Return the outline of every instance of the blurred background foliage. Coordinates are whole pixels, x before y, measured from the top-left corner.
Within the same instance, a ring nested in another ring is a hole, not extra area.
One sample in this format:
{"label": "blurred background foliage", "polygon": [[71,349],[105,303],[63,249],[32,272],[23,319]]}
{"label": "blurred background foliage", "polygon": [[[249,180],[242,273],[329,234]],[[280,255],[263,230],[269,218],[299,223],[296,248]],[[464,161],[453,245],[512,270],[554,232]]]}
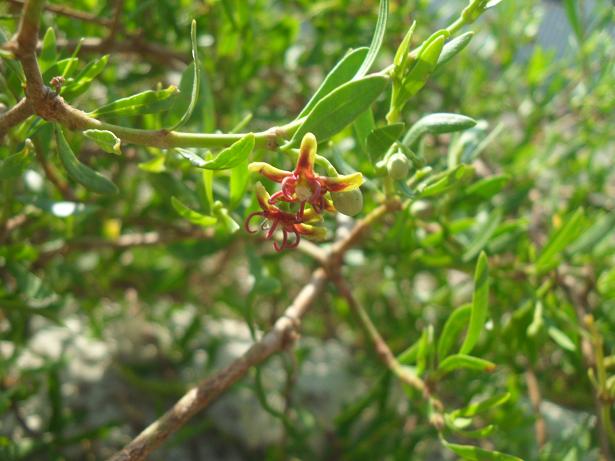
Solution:
{"label": "blurred background foliage", "polygon": [[[468,48],[437,73],[406,108],[403,119],[408,125],[433,112],[461,113],[480,121],[475,127],[460,134],[424,137],[420,150],[436,172],[457,161],[474,165],[474,176],[443,194],[415,202],[407,211],[391,216],[357,248],[348,252],[344,274],[394,352],[400,353],[423,337],[432,347],[452,311],[470,301],[476,257],[481,249],[489,255],[491,279],[490,314],[475,354],[498,365],[492,374],[458,371],[438,383],[437,392],[449,411],[481,398],[510,393],[510,400],[477,420],[496,427],[487,440],[457,439],[534,460],[596,461],[609,444],[607,428],[599,428],[599,412],[613,400],[597,391],[588,375],[600,341],[604,341],[605,369],[615,363],[608,355],[615,351],[615,214],[613,4],[606,0],[569,2],[521,0],[502,2],[471,27],[477,33]],[[32,127],[30,122],[12,132],[0,154],[31,149],[35,158],[17,178],[2,177],[0,257],[0,460],[100,459],[113,453],[164,410],[194,382],[239,355],[252,340],[246,321],[258,332],[268,329],[309,277],[313,262],[297,250],[274,254],[268,244],[220,229],[203,232],[179,218],[169,201],[172,194],[196,209],[209,207],[200,174],[183,161],[154,148],[123,146],[123,156],[108,155],[76,135],[69,138],[81,160],[112,178],[121,190],[117,197],[95,196],[64,176],[47,126],[32,135],[33,147],[23,143]],[[227,132],[251,115],[247,129],[255,131],[292,120],[331,68],[349,48],[369,45],[378,6],[376,0],[279,1],[271,0],[126,0],[116,36],[106,42],[108,26],[45,11],[42,30],[55,29],[58,59],[68,58],[83,36],[79,67],[108,53],[108,66],[73,103],[84,110],[148,89],[177,85],[190,57],[190,21],[195,17],[204,76],[199,104],[185,131]],[[330,287],[307,317],[296,350],[272,359],[181,431],[151,459],[268,459],[439,460],[456,459],[440,443],[419,395],[401,387],[384,369],[343,299]],[[450,23],[465,5],[464,0],[428,1],[392,2],[385,42],[375,67],[388,66],[411,21],[416,20],[415,42]],[[348,128],[323,153],[342,171],[364,171],[366,210],[379,198],[372,166]],[[1,61],[0,103],[9,108],[21,97],[17,74]],[[73,0],[69,7],[108,21],[112,18],[114,1]],[[0,27],[9,38],[16,30],[20,2],[0,2]],[[162,127],[162,115],[110,116],[112,123],[143,128]],[[239,223],[252,202],[251,192],[228,208]],[[215,198],[229,204],[228,176],[215,177]],[[281,155],[257,151],[256,156],[289,169],[290,163]],[[58,178],[58,185],[46,179],[43,164]],[[382,120],[388,106],[375,105],[376,118]],[[349,220],[339,218],[334,227],[343,231]]]}

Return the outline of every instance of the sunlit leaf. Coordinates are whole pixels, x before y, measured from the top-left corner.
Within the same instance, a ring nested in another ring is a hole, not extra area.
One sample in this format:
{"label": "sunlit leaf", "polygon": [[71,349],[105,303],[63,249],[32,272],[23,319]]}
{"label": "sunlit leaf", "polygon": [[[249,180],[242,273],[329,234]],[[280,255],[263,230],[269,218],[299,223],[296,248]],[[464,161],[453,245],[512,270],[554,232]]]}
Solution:
{"label": "sunlit leaf", "polygon": [[374,75],[351,81],[339,87],[320,100],[306,118],[304,122],[295,133],[287,147],[298,144],[305,134],[309,132],[313,133],[319,142],[324,141],[344,128],[351,123],[370,106],[382,92],[387,84],[388,80],[385,76]]}
{"label": "sunlit leaf", "polygon": [[70,177],[88,189],[96,193],[110,195],[119,193],[116,185],[108,179],[80,162],[75,155],[65,138],[61,127],[55,124],[55,132],[59,155],[63,165]]}
{"label": "sunlit leaf", "polygon": [[171,203],[176,212],[182,217],[187,220],[193,224],[198,225],[204,227],[209,227],[217,223],[218,219],[215,217],[202,214],[191,209],[175,197],[171,197]]}
{"label": "sunlit leaf", "polygon": [[489,292],[489,275],[488,260],[486,255],[483,251],[479,257],[477,263],[474,278],[474,290],[472,302],[472,308],[470,322],[466,336],[460,350],[460,354],[468,354],[474,347],[484,327],[488,312]]}

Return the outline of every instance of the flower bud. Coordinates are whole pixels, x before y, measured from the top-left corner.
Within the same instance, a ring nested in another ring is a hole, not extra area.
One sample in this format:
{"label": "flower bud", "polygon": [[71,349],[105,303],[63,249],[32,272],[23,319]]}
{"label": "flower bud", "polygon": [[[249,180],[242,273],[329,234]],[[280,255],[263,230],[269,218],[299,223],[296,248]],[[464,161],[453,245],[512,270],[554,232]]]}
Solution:
{"label": "flower bud", "polygon": [[401,180],[407,177],[409,172],[410,167],[408,159],[404,154],[398,152],[390,156],[387,162],[387,170],[388,174],[392,179],[397,180]]}
{"label": "flower bud", "polygon": [[363,207],[363,196],[360,188],[348,191],[340,192],[332,192],[331,195],[336,210],[345,215],[349,216],[353,216],[359,213]]}

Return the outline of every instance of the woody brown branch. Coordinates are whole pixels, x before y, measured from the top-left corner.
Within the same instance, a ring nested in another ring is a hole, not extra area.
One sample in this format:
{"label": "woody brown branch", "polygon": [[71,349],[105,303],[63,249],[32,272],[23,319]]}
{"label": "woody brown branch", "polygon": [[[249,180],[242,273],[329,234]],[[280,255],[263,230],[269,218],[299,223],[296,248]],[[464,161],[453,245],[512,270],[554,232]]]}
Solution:
{"label": "woody brown branch", "polygon": [[205,379],[181,398],[169,411],[149,426],[123,449],[112,457],[108,461],[139,461],[144,459],[173,433],[181,427],[194,415],[207,407],[235,383],[244,377],[250,368],[260,364],[273,355],[291,346],[298,334],[301,320],[322,292],[331,273],[340,269],[333,266],[341,263],[343,255],[350,247],[356,244],[364,233],[377,221],[389,212],[398,208],[394,204],[378,206],[362,220],[358,222],[346,238],[336,243],[331,251],[327,253],[323,266],[314,271],[309,281],[302,289],[292,303],[275,323],[273,327],[262,339],[255,343],[239,358],[225,368]]}

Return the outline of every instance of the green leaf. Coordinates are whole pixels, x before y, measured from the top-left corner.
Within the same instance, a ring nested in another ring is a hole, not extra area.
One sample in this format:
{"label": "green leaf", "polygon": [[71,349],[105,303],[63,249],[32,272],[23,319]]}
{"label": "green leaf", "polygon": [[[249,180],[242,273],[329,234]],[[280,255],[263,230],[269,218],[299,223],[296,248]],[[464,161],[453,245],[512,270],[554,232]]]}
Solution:
{"label": "green leaf", "polygon": [[414,65],[402,79],[400,89],[396,94],[393,102],[393,106],[401,110],[408,100],[422,89],[431,74],[435,68],[438,59],[448,35],[448,31],[442,30],[436,32],[423,43],[417,57]]}
{"label": "green leaf", "polygon": [[404,128],[404,123],[395,123],[372,130],[367,139],[367,150],[371,160],[374,164],[383,157],[392,144],[398,140]]}
{"label": "green leaf", "polygon": [[461,332],[467,325],[471,315],[472,305],[470,304],[465,304],[452,312],[446,321],[439,339],[437,348],[439,360],[442,360],[449,354]]}
{"label": "green leaf", "polygon": [[193,19],[191,25],[191,35],[193,66],[192,89],[189,102],[185,112],[179,120],[169,128],[170,131],[175,130],[186,123],[190,118],[198,101],[200,85],[200,64],[198,56],[196,28],[196,20]]}
{"label": "green leaf", "polygon": [[[5,180],[18,177],[23,173],[31,162],[32,158],[31,152],[33,152],[34,147],[30,139],[26,139],[24,147],[21,151],[7,156],[7,157],[0,159],[0,180]],[[0,153],[8,152],[8,149],[0,148]]]}
{"label": "green leaf", "polygon": [[445,44],[441,52],[436,65],[434,72],[438,70],[445,64],[453,58],[465,48],[470,42],[474,35],[475,32],[469,31],[451,40]]}
{"label": "green leaf", "polygon": [[579,44],[583,42],[583,28],[581,20],[578,2],[577,0],[564,0],[565,9],[568,20],[576,36],[577,40]]}
{"label": "green leaf", "polygon": [[56,141],[58,148],[60,158],[69,176],[88,189],[97,193],[110,195],[119,193],[116,185],[108,179],[80,162],[75,155],[65,138],[62,129],[59,125],[55,125],[55,129]]}
{"label": "green leaf", "polygon": [[474,127],[477,122],[473,119],[463,115],[451,113],[434,113],[423,117],[410,127],[403,139],[403,144],[411,148],[415,148],[422,137],[427,134],[439,134],[455,132],[465,130]]}
{"label": "green leaf", "polygon": [[580,234],[584,227],[584,210],[579,207],[571,216],[566,219],[566,223],[557,231],[552,235],[540,254],[535,264],[536,272],[542,273],[552,269],[559,262],[560,256],[564,249],[576,239]]}
{"label": "green leaf", "polygon": [[590,228],[583,232],[583,234],[570,245],[568,246],[567,253],[573,255],[580,253],[589,252],[591,253],[602,240],[615,232],[615,212],[611,211],[603,214],[596,218]]}
{"label": "green leaf", "polygon": [[472,403],[462,408],[451,411],[450,416],[454,418],[471,418],[476,415],[497,407],[505,403],[510,399],[511,395],[510,393],[505,393],[505,394],[494,396],[481,401]]}
{"label": "green leaf", "polygon": [[43,38],[41,52],[40,52],[38,60],[41,73],[42,73],[49,68],[56,62],[57,58],[56,43],[56,39],[55,32],[53,28],[49,27],[46,32]]}
{"label": "green leaf", "polygon": [[520,458],[495,451],[489,451],[478,447],[467,445],[463,445],[450,443],[443,439],[440,439],[443,445],[465,460],[472,461],[524,461]]}
{"label": "green leaf", "polygon": [[351,123],[360,115],[367,110],[383,91],[388,81],[387,77],[374,75],[351,81],[339,87],[320,100],[306,118],[304,122],[295,133],[293,137],[285,147],[289,147],[298,144],[305,134],[309,132],[313,133],[318,141],[322,142],[338,132]]}
{"label": "green leaf", "polygon": [[372,130],[374,129],[375,125],[374,117],[371,108],[359,115],[353,123],[353,130],[358,144],[363,154],[368,154],[367,147],[367,139]]}
{"label": "green leaf", "polygon": [[120,150],[121,143],[120,139],[113,133],[109,131],[105,130],[90,129],[83,132],[84,136],[92,140],[106,152],[121,155],[121,148]]}
{"label": "green leaf", "polygon": [[441,195],[453,189],[458,186],[460,182],[464,181],[472,175],[474,171],[473,167],[468,165],[460,165],[455,168],[447,172],[442,176],[434,176],[430,178],[426,185],[420,189],[420,196],[424,198]]}
{"label": "green leaf", "polygon": [[202,214],[191,209],[184,204],[179,200],[173,196],[171,198],[171,203],[176,212],[182,217],[192,223],[204,227],[209,227],[217,223],[218,219],[215,217]]}
{"label": "green leaf", "polygon": [[459,369],[465,369],[488,372],[494,371],[496,367],[495,363],[476,357],[463,354],[454,354],[445,358],[438,366],[438,371],[443,374]]}
{"label": "green leaf", "polygon": [[489,286],[488,260],[485,253],[481,251],[476,267],[474,278],[474,290],[472,302],[472,309],[469,327],[465,338],[460,350],[460,354],[467,354],[473,349],[479,337],[482,330],[488,314]]}
{"label": "green leaf", "polygon": [[[213,170],[204,169],[202,172],[202,178],[205,195],[207,199],[210,210],[213,210],[214,203],[213,186],[213,178],[214,174]],[[206,156],[206,160],[210,160],[212,154],[207,152]]]}
{"label": "green leaf", "polygon": [[329,73],[315,93],[297,117],[297,119],[302,118],[310,112],[320,100],[337,88],[352,79],[357,72],[365,58],[368,52],[368,47],[362,47],[348,52],[336,65]]}
{"label": "green leaf", "polygon": [[245,193],[248,183],[249,176],[248,165],[248,158],[246,157],[240,164],[231,169],[229,192],[229,208],[234,209],[241,201]]}
{"label": "green leaf", "polygon": [[489,199],[501,191],[506,184],[510,181],[511,177],[505,173],[501,175],[497,175],[481,179],[468,187],[465,191],[467,195],[474,195],[484,199]]}
{"label": "green leaf", "polygon": [[97,60],[89,62],[79,74],[75,78],[74,82],[63,87],[61,93],[65,99],[73,99],[87,91],[94,79],[103,71],[107,64],[109,59],[109,55],[104,55],[103,57]]}
{"label": "green leaf", "polygon": [[606,299],[615,299],[615,268],[602,272],[598,279],[597,284],[597,288],[599,293]]}
{"label": "green leaf", "polygon": [[416,27],[416,20],[412,24],[406,33],[396,52],[394,59],[394,63],[396,75],[403,75],[409,57],[410,45],[413,34]]}
{"label": "green leaf", "polygon": [[358,79],[364,76],[370,69],[373,64],[382,45],[383,40],[386,27],[389,9],[388,0],[380,0],[378,17],[376,26],[370,47],[365,59],[353,79]]}
{"label": "green leaf", "polygon": [[190,151],[183,149],[176,149],[183,157],[191,162],[195,167],[212,170],[222,170],[234,168],[243,162],[247,158],[254,148],[255,142],[255,138],[253,134],[249,133],[229,147],[223,150],[212,160],[205,160]]}
{"label": "green leaf", "polygon": [[214,214],[219,221],[225,228],[230,234],[237,232],[240,228],[239,224],[230,216],[229,212],[223,205],[220,201],[216,201],[213,208]]}
{"label": "green leaf", "polygon": [[98,117],[111,114],[120,115],[137,115],[155,113],[167,110],[171,107],[175,100],[175,97],[180,93],[176,87],[171,85],[168,88],[160,90],[149,90],[124,98],[119,99],[98,108],[93,111],[89,115],[93,117]]}
{"label": "green leaf", "polygon": [[562,331],[554,326],[550,326],[547,330],[548,335],[561,347],[566,350],[573,352],[577,350],[575,343]]}
{"label": "green leaf", "polygon": [[502,219],[502,209],[498,208],[492,212],[486,220],[486,221],[478,231],[471,242],[467,246],[466,250],[463,255],[462,260],[465,262],[472,260],[486,245],[497,229]]}
{"label": "green leaf", "polygon": [[68,75],[70,70],[78,64],[79,59],[75,57],[72,57],[53,62],[49,68],[44,72],[42,76],[45,83],[48,84],[53,77],[60,75],[65,76],[64,73]]}

